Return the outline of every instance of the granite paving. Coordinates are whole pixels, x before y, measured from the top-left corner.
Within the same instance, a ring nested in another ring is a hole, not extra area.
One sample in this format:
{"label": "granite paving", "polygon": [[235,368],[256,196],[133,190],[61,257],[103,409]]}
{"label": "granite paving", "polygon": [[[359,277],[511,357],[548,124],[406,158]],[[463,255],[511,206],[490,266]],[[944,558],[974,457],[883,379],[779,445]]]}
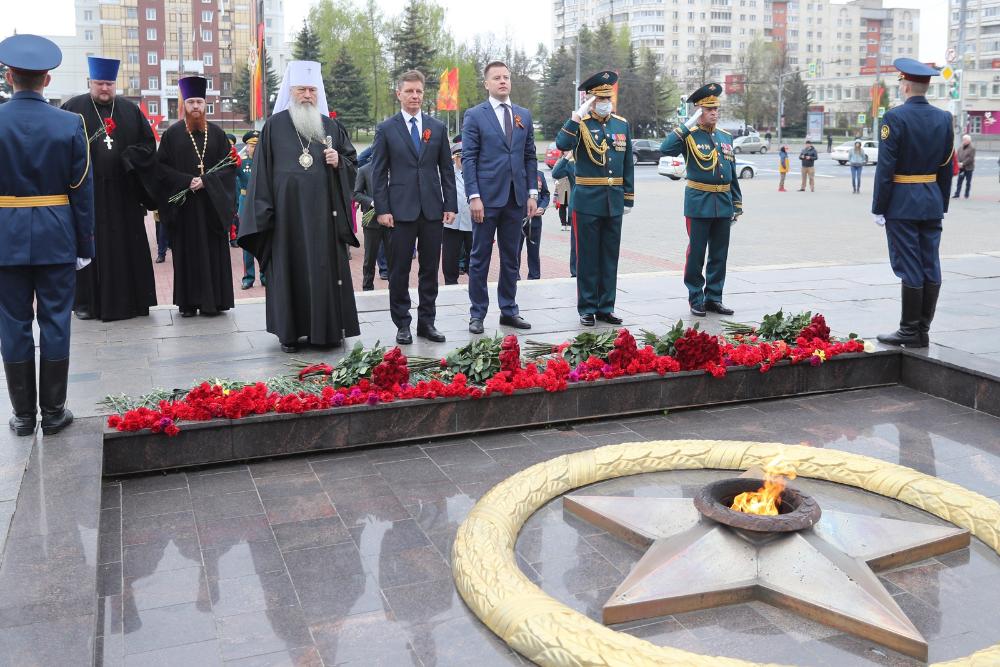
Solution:
{"label": "granite paving", "polygon": [[[479,497],[495,483],[539,460],[608,443],[670,438],[743,439],[799,443],[860,453],[916,468],[1000,500],[1000,420],[901,386],[882,388],[458,438],[392,447],[295,457],[158,475],[105,480],[101,501],[98,664],[325,665],[514,665],[526,663],[481,625],[456,594],[450,571],[451,547],[456,529]],[[910,658],[760,602],[628,623],[618,629],[653,642],[716,655],[809,665],[916,665]],[[1000,641],[994,612],[1000,599],[1000,558],[976,539],[969,548],[882,573],[880,578],[930,643],[930,661],[953,659]],[[642,552],[562,511],[559,498],[529,518],[515,547],[521,569],[550,595],[593,618]],[[933,523],[938,519],[918,510],[863,491],[824,482],[797,481],[826,508]],[[703,484],[728,474],[716,470],[646,474],[588,486],[585,493],[689,497]]]}

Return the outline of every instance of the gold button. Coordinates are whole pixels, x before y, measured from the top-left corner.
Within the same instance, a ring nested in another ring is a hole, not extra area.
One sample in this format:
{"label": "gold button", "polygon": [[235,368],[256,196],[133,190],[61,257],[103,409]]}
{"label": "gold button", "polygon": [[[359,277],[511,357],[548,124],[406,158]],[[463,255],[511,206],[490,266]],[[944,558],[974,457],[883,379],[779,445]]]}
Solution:
{"label": "gold button", "polygon": [[609,185],[613,185],[613,183],[614,179],[610,177],[608,179],[608,183]]}

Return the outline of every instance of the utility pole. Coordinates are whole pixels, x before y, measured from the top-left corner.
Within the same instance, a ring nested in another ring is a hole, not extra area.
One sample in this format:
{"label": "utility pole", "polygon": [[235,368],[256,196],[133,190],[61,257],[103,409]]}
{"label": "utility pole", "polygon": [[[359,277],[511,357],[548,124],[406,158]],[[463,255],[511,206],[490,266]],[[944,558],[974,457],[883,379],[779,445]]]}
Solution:
{"label": "utility pole", "polygon": [[959,78],[958,95],[954,117],[956,123],[955,134],[957,141],[964,134],[966,125],[964,115],[964,94],[963,89],[965,85],[965,79],[964,70],[966,63],[965,45],[966,33],[966,19],[968,0],[959,0],[959,27],[957,49],[958,70],[957,74]]}

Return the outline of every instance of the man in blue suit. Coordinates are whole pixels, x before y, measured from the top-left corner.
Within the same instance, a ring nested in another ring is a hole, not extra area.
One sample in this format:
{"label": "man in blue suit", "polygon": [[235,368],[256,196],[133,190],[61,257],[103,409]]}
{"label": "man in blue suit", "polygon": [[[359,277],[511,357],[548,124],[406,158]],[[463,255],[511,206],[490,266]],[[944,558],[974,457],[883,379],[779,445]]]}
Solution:
{"label": "man in blue suit", "polygon": [[[70,346],[71,317],[76,285],[74,271],[86,265],[95,254],[93,185],[87,131],[81,116],[50,106],[41,93],[50,80],[48,71],[60,65],[62,54],[55,44],[42,37],[24,34],[12,36],[0,42],[0,62],[8,66],[6,78],[15,91],[10,102],[0,106],[0,156],[7,156],[0,172],[0,347],[14,416],[8,422],[18,436],[34,434],[39,406],[42,414],[42,432],[47,435],[56,433],[71,423],[74,416],[65,408]],[[32,324],[35,317],[33,302],[37,302],[40,337],[40,368],[38,385],[35,380],[35,356]]]}
{"label": "man in blue suit", "polygon": [[899,58],[893,64],[899,71],[900,91],[905,103],[889,110],[883,118],[875,177],[872,211],[876,223],[884,226],[887,237],[890,263],[895,274],[901,281],[901,316],[899,329],[893,333],[877,335],[879,342],[909,347],[927,347],[929,343],[929,328],[935,313],[941,282],[939,251],[943,216],[948,210],[954,147],[954,136],[951,114],[930,105],[925,97],[931,78],[940,72],[911,58]]}
{"label": "man in blue suit", "polygon": [[396,343],[412,344],[409,285],[413,246],[416,241],[419,258],[418,287],[419,297],[417,335],[433,342],[444,342],[446,337],[435,328],[438,265],[440,260],[444,224],[452,224],[458,211],[454,170],[451,164],[450,144],[446,127],[443,123],[421,112],[425,79],[420,71],[412,70],[401,75],[395,91],[402,110],[378,126],[373,144],[372,177],[375,210],[378,224],[391,228],[389,266],[390,277],[389,284],[391,317],[397,328]]}
{"label": "man in blue suit", "polygon": [[493,61],[484,68],[484,85],[489,94],[487,101],[468,110],[465,115],[462,136],[463,176],[473,222],[473,246],[469,271],[470,320],[469,331],[475,334],[484,333],[483,323],[489,304],[487,282],[494,238],[496,238],[501,265],[497,293],[501,313],[500,325],[529,330],[531,325],[519,315],[516,297],[522,219],[534,217],[537,209],[537,159],[530,111],[510,102],[511,78],[509,69],[503,62]]}

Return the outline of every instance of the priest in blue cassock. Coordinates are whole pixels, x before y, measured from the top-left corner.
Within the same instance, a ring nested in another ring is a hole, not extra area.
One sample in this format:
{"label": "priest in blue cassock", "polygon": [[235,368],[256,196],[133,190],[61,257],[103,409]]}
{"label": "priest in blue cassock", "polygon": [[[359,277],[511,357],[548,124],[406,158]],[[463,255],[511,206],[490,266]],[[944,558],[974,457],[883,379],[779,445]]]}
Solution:
{"label": "priest in blue cassock", "polygon": [[288,64],[272,115],[264,124],[254,156],[251,179],[241,213],[238,244],[259,260],[262,272],[267,274],[266,329],[277,336],[283,352],[296,352],[303,338],[312,346],[334,346],[360,332],[346,245],[360,246],[350,226],[351,201],[357,170],[357,154],[344,127],[329,115],[319,62],[294,60]]}
{"label": "priest in blue cassock", "polygon": [[156,144],[149,122],[136,104],[115,94],[120,60],[89,56],[89,91],[67,101],[62,108],[83,116],[88,129],[94,183],[96,256],[90,265],[78,272],[74,311],[78,318],[110,321],[148,315],[150,306],[157,305],[150,250],[144,222],[147,209],[153,210],[157,206],[140,182],[140,174],[152,172],[155,158]]}
{"label": "priest in blue cassock", "polygon": [[[180,317],[214,316],[234,306],[229,234],[235,210],[236,163],[213,172],[229,155],[231,146],[223,130],[205,119],[207,80],[199,75],[179,79],[178,85],[183,102],[184,116],[163,133],[158,151],[157,186],[160,218],[169,225],[174,269],[174,303],[179,307]],[[169,198],[184,191],[189,191],[183,201],[171,203]]]}

